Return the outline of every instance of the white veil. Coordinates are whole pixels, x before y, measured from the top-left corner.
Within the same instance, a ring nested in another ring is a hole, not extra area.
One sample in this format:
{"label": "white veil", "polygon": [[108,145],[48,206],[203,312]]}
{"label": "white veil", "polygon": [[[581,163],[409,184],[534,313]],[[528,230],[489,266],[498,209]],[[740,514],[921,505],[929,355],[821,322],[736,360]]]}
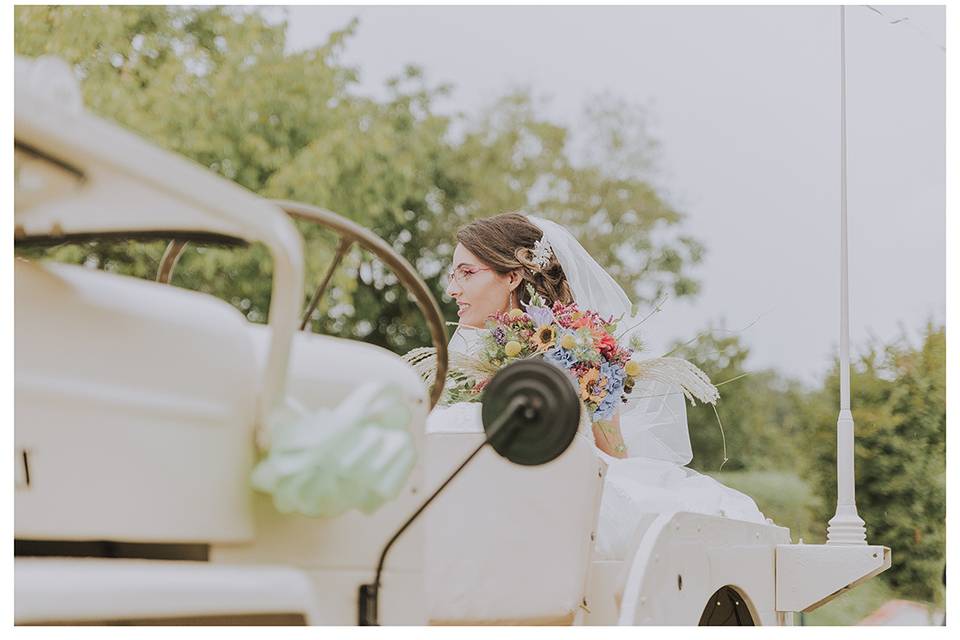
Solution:
{"label": "white veil", "polygon": [[[660,459],[684,465],[692,460],[692,450],[689,437],[684,393],[679,386],[652,380],[638,383],[634,388],[629,401],[621,409],[621,430],[630,456]],[[618,319],[618,341],[627,341],[630,335],[639,330],[640,319],[633,313],[633,305],[624,290],[596,261],[566,228],[552,221],[534,216],[526,217],[543,232],[543,237],[550,245],[563,270],[575,301],[580,308],[596,311],[602,316]]]}

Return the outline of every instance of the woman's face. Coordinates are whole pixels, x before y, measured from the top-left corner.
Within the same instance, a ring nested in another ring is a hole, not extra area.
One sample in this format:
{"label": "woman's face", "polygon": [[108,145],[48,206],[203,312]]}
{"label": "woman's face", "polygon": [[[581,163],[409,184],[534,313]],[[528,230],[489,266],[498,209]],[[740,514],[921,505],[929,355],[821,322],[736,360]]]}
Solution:
{"label": "woman's face", "polygon": [[456,300],[460,325],[475,327],[483,327],[487,318],[497,312],[510,309],[511,293],[519,284],[521,280],[519,274],[512,272],[502,276],[483,263],[459,242],[455,249],[446,289],[446,293]]}

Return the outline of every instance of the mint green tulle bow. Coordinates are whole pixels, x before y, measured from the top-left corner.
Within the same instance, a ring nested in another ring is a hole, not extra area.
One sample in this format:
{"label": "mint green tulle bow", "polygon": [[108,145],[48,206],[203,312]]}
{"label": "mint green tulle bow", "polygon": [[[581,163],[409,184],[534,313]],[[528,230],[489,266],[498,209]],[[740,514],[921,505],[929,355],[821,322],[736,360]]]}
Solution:
{"label": "mint green tulle bow", "polygon": [[272,495],[275,507],[282,513],[298,513],[314,517],[339,515],[354,507],[367,514],[398,495],[414,465],[416,455],[412,436],[408,429],[412,416],[403,394],[398,387],[369,382],[355,391],[337,407],[310,412],[291,403],[276,413],[270,426],[270,444],[268,453],[254,469],[251,479],[254,488]]}

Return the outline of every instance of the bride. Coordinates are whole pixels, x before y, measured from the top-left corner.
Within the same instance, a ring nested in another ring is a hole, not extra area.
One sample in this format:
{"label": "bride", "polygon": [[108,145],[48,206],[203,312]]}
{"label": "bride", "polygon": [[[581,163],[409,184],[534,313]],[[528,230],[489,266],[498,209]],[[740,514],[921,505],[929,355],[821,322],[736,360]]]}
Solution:
{"label": "bride", "polygon": [[[497,312],[523,308],[529,300],[528,284],[548,302],[577,303],[580,309],[597,311],[603,317],[622,318],[619,327],[636,330],[631,303],[624,291],[565,228],[549,220],[517,213],[506,213],[474,221],[459,230],[446,291],[457,303],[459,322],[449,344],[450,353],[470,354],[488,317]],[[585,425],[582,430],[608,465],[601,507],[597,549],[601,557],[623,556],[634,541],[634,534],[646,514],[670,511],[691,511],[757,522],[765,520],[751,498],[685,466],[692,458],[682,390],[662,383],[637,384],[629,399],[610,422]],[[477,403],[458,403],[433,410],[426,429],[451,429],[482,430]]]}

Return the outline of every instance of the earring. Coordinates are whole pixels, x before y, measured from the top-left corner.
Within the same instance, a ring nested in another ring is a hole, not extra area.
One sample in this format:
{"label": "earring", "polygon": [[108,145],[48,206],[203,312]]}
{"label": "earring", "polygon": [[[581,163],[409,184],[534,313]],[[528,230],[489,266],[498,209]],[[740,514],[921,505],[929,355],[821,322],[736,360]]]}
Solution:
{"label": "earring", "polygon": [[504,312],[510,312],[514,307],[514,296],[512,290],[508,292],[508,296],[505,307]]}

